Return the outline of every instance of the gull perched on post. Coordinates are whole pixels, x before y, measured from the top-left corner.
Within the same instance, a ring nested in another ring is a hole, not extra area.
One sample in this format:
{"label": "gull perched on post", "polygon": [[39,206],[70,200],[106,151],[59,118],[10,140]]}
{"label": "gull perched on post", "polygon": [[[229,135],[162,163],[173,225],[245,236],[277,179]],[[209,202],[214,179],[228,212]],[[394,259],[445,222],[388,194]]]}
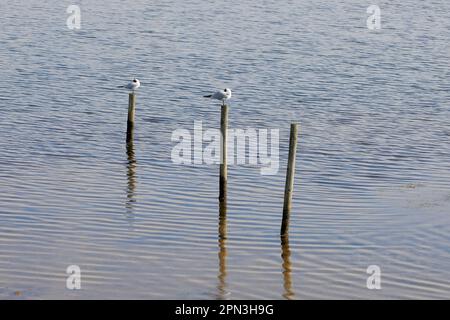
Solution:
{"label": "gull perched on post", "polygon": [[225,103],[225,101],[231,98],[231,91],[229,88],[225,88],[224,90],[218,91],[213,94],[203,96],[206,98],[209,98],[217,100],[221,100],[224,105]]}
{"label": "gull perched on post", "polygon": [[140,87],[140,81],[136,78],[133,79],[133,80],[126,85],[122,86],[119,86],[119,88],[125,88],[132,91],[134,94],[134,91]]}

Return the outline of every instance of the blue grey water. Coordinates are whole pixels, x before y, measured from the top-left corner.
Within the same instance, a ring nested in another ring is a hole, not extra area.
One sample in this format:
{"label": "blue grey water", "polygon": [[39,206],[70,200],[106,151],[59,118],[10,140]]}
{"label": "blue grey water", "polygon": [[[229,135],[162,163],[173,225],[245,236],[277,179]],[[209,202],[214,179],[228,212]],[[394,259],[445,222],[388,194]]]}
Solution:
{"label": "blue grey water", "polygon": [[[66,26],[68,1],[0,1],[0,299],[105,298],[146,299],[246,299],[365,298],[369,299],[450,298],[450,47],[450,1],[375,1],[381,8],[381,30],[368,30],[366,9],[373,1],[202,1],[74,1],[81,9],[81,30],[71,30]],[[201,96],[223,86],[233,88],[229,119],[231,128],[271,128],[280,130],[280,169],[276,175],[262,176],[258,167],[250,165],[230,166],[226,240],[219,238],[218,165],[178,165],[171,162],[172,132],[180,128],[191,130],[196,119],[206,128],[219,128],[220,106]],[[279,238],[290,122],[301,124],[289,242],[282,245]],[[125,141],[128,93],[116,88],[133,77],[140,78],[142,85],[137,95],[135,142],[127,154]],[[66,269],[70,265],[81,266],[81,290],[66,290]],[[381,290],[367,289],[367,266],[376,264],[381,270]]]}

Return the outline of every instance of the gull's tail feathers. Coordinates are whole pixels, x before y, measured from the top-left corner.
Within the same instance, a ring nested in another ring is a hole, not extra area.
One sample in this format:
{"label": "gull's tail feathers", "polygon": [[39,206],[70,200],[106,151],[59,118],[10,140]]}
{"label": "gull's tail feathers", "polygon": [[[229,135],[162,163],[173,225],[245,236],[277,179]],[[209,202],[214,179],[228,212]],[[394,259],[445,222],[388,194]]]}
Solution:
{"label": "gull's tail feathers", "polygon": [[212,97],[212,93],[211,95],[205,95],[202,97],[207,98],[211,98]]}

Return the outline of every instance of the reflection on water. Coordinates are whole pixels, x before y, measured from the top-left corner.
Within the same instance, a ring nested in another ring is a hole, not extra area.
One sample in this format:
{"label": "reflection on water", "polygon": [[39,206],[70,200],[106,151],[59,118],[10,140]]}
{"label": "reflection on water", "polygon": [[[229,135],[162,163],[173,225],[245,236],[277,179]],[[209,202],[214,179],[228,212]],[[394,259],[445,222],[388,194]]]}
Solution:
{"label": "reflection on water", "polygon": [[218,299],[225,299],[227,294],[226,285],[226,278],[227,272],[226,267],[227,247],[226,249],[227,232],[227,228],[226,217],[227,209],[226,200],[222,201],[219,201],[219,218],[218,237],[219,251],[218,255],[219,259],[219,272],[218,277],[219,281],[218,288]]}
{"label": "reflection on water", "polygon": [[282,262],[283,284],[284,290],[283,297],[286,299],[290,299],[294,298],[294,292],[292,288],[292,279],[291,274],[292,270],[291,263],[290,259],[291,253],[289,245],[289,235],[280,236],[281,242],[281,252]]}
{"label": "reflection on water", "polygon": [[133,207],[136,201],[135,196],[136,186],[137,182],[136,175],[137,162],[136,160],[133,139],[127,141],[126,145],[127,163],[127,194],[125,206],[127,219],[132,220],[134,216]]}

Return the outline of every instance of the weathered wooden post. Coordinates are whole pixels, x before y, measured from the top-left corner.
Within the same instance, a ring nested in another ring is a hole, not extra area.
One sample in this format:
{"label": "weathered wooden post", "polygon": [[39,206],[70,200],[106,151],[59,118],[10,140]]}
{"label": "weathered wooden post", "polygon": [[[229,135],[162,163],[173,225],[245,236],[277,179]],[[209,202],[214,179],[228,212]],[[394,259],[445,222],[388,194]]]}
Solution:
{"label": "weathered wooden post", "polygon": [[134,123],[135,119],[135,106],[136,96],[134,92],[130,92],[132,93],[129,93],[128,114],[127,125],[127,139],[126,137],[127,142],[133,140]]}
{"label": "weathered wooden post", "polygon": [[221,119],[220,123],[221,141],[221,145],[219,187],[219,254],[219,276],[218,274],[219,282],[219,298],[224,300],[226,292],[226,263],[227,251],[226,247],[227,231],[226,217],[227,209],[227,145],[228,111],[228,107],[226,104],[222,104],[221,109]]}
{"label": "weathered wooden post", "polygon": [[293,189],[294,185],[295,165],[297,145],[298,124],[292,122],[290,129],[290,134],[289,151],[288,162],[285,187],[284,198],[283,215],[281,229],[280,233],[282,236],[287,235],[289,224],[289,218],[291,207]]}
{"label": "weathered wooden post", "polygon": [[221,120],[220,124],[221,138],[221,159],[220,168],[219,189],[219,201],[225,201],[227,194],[227,138],[228,116],[228,107],[225,103],[221,107]]}

